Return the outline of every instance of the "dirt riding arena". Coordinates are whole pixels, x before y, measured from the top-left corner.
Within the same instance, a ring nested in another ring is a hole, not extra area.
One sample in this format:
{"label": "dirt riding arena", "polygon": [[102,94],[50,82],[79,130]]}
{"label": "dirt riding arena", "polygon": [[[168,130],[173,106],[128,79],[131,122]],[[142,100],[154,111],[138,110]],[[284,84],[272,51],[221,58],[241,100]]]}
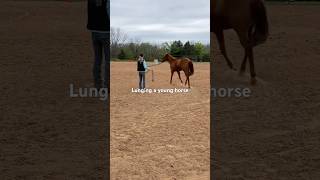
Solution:
{"label": "dirt riding arena", "polygon": [[[320,163],[319,150],[320,125],[319,121],[320,99],[320,35],[319,12],[320,4],[314,5],[295,4],[291,5],[281,4],[269,4],[267,7],[269,16],[270,36],[266,43],[254,49],[256,70],[258,83],[256,86],[250,86],[249,81],[248,64],[246,76],[240,77],[237,72],[229,70],[223,57],[216,49],[215,43],[212,43],[214,63],[212,68],[213,87],[219,88],[224,87],[237,88],[249,87],[253,92],[250,98],[212,98],[213,105],[211,109],[214,133],[214,144],[213,175],[218,179],[228,179],[232,180],[245,179],[255,180],[260,179],[272,180],[287,179],[293,180],[310,179],[320,179],[319,168]],[[238,70],[243,58],[243,50],[236,35],[233,31],[225,31],[227,51]]]}
{"label": "dirt riding arena", "polygon": [[[192,179],[196,180],[209,178],[209,101],[209,73],[210,63],[194,63],[195,74],[190,77],[191,87],[191,92],[179,93],[132,93],[132,88],[138,88],[138,76],[135,62],[112,62],[111,67],[111,173],[112,179],[126,179],[128,176],[131,179]],[[157,66],[150,67],[154,70],[154,82],[152,82],[152,75],[150,70],[147,74],[147,83],[146,88],[151,89],[187,89],[187,87],[181,85],[176,72],[173,78],[173,84],[169,85],[170,77],[170,67],[168,63],[164,63]],[[181,78],[185,79],[183,72]]]}

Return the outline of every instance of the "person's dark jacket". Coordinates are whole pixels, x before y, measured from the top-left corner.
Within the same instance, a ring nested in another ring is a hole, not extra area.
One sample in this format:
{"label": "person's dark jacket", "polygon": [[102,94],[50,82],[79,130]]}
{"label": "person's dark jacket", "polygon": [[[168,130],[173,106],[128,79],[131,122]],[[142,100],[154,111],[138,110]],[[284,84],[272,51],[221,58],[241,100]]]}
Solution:
{"label": "person's dark jacket", "polygon": [[146,70],[144,66],[144,61],[139,61],[138,59],[137,64],[137,71],[145,71]]}
{"label": "person's dark jacket", "polygon": [[109,4],[110,0],[92,0],[88,0],[87,11],[88,9],[88,18],[87,29],[91,30],[100,31],[110,31],[110,24],[109,9]]}

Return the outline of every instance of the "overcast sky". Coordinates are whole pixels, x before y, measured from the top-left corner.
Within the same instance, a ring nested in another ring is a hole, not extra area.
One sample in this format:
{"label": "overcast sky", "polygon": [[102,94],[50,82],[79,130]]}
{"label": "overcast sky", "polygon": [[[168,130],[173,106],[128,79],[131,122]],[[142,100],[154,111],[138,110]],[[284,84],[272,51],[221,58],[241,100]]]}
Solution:
{"label": "overcast sky", "polygon": [[165,41],[181,40],[185,42],[188,40],[196,42],[200,41],[205,43],[209,43],[210,29],[210,0],[111,0],[111,26],[120,29],[128,34],[129,38],[137,38],[144,42],[161,43]]}

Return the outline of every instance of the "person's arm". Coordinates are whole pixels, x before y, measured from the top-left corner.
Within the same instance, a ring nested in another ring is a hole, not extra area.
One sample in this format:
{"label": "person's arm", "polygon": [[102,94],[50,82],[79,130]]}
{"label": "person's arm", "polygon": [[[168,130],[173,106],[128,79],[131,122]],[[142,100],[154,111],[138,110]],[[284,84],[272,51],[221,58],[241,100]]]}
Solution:
{"label": "person's arm", "polygon": [[137,71],[139,71],[139,61],[137,61]]}
{"label": "person's arm", "polygon": [[149,70],[148,69],[148,67],[146,61],[144,59],[143,63],[145,71]]}

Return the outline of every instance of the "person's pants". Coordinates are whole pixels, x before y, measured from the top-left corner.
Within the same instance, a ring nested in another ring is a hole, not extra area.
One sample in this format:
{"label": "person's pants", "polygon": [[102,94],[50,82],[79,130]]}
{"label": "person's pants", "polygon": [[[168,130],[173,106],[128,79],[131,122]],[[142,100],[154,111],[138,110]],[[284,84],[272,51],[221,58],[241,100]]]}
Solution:
{"label": "person's pants", "polygon": [[139,72],[139,89],[144,89],[145,87],[145,72]]}
{"label": "person's pants", "polygon": [[[94,83],[95,87],[99,89],[102,87],[101,68],[102,64],[104,63],[104,76],[103,87],[108,88],[109,88],[110,82],[110,78],[109,80],[110,74],[110,55],[109,51],[110,41],[110,34],[106,32],[92,32],[92,37],[94,53],[95,58],[94,59],[93,71]],[[103,61],[104,58],[104,62]]]}

